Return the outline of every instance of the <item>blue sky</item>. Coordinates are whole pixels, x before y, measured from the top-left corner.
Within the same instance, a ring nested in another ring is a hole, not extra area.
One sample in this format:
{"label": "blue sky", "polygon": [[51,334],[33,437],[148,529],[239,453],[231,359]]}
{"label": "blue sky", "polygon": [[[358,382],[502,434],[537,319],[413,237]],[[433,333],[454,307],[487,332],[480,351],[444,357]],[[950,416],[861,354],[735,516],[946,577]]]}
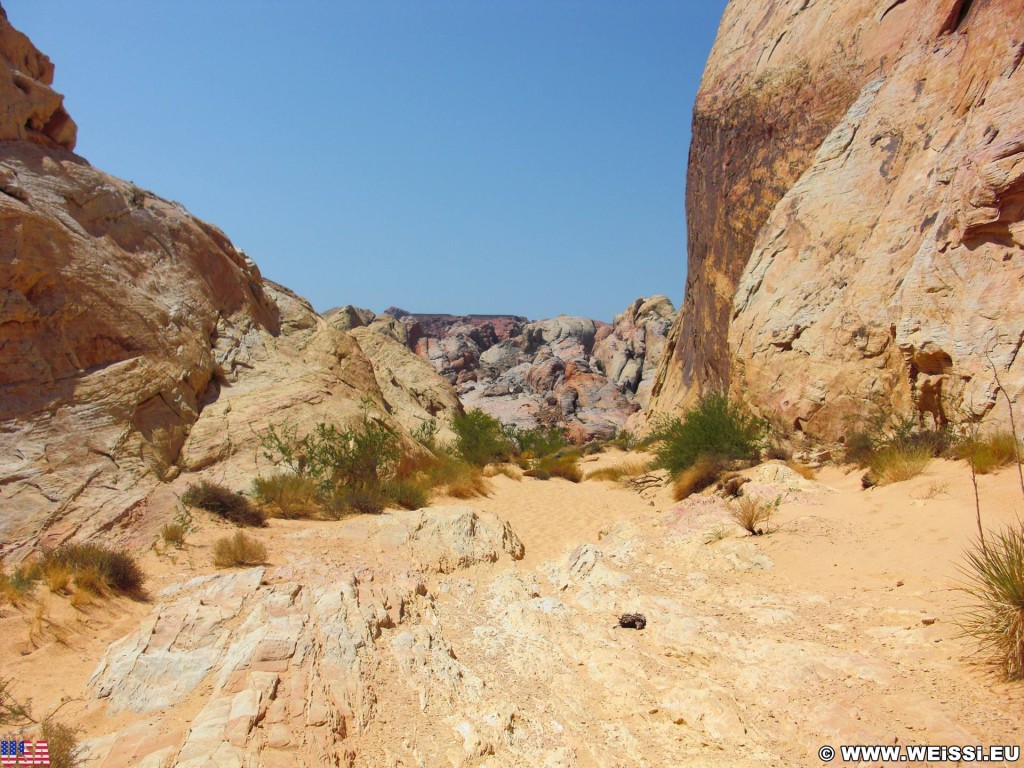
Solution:
{"label": "blue sky", "polygon": [[380,311],[392,303],[414,312],[511,313],[538,318],[565,312],[609,320],[637,296],[666,292],[678,305],[685,281],[685,174],[693,100],[726,0],[452,0],[347,2],[320,0],[179,0],[173,3],[132,0],[2,0],[11,21],[55,62],[57,87],[79,126],[78,152],[99,168],[181,203],[218,227],[258,262],[264,274],[308,297],[319,311],[348,302]]}

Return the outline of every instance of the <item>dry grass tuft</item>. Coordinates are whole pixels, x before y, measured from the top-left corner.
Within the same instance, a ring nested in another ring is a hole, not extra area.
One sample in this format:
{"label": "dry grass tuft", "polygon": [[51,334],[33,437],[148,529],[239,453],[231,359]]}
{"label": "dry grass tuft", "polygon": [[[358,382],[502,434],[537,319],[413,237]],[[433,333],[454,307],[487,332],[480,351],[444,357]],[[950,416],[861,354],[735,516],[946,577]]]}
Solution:
{"label": "dry grass tuft", "polygon": [[986,536],[984,545],[978,544],[966,553],[967,565],[962,569],[967,581],[960,588],[974,600],[961,624],[962,631],[978,640],[987,663],[1008,679],[1015,680],[1024,679],[1024,527],[1019,525]]}
{"label": "dry grass tuft", "polygon": [[309,477],[283,472],[266,478],[260,477],[253,481],[252,491],[268,516],[289,519],[310,519],[320,517],[323,513],[318,482]]}
{"label": "dry grass tuft", "polygon": [[893,446],[879,451],[871,456],[868,461],[869,471],[866,476],[872,485],[882,486],[911,479],[921,474],[933,457],[933,453],[929,448],[920,446],[912,447]]}
{"label": "dry grass tuft", "polygon": [[438,488],[445,494],[454,498],[465,499],[487,495],[492,490],[484,474],[482,468],[441,452],[425,470],[428,485]]}
{"label": "dry grass tuft", "polygon": [[140,593],[146,576],[133,556],[122,550],[117,550],[95,543],[65,544],[56,549],[44,553],[41,559],[32,565],[36,578],[42,578],[49,584],[52,578],[58,585],[66,575],[74,579],[75,588],[96,596],[112,592],[134,595]]}
{"label": "dry grass tuft", "polygon": [[591,471],[586,476],[586,480],[604,480],[622,483],[646,473],[650,470],[650,463],[637,460],[629,460],[622,463]]}
{"label": "dry grass tuft", "polygon": [[753,535],[762,535],[770,532],[769,527],[772,515],[779,504],[779,499],[769,502],[753,497],[745,496],[739,498],[736,506],[732,512],[733,519],[743,528]]}
{"label": "dry grass tuft", "polygon": [[707,531],[704,536],[704,544],[711,544],[729,537],[731,532],[727,525],[718,525]]}
{"label": "dry grass tuft", "polygon": [[1012,433],[1000,431],[986,437],[965,441],[959,448],[956,455],[969,461],[973,459],[975,473],[980,474],[988,474],[1004,466],[1014,463],[1017,457],[1017,442]]}
{"label": "dry grass tuft", "polygon": [[578,464],[580,454],[573,453],[560,456],[550,456],[535,460],[532,467],[524,472],[525,476],[541,480],[549,480],[553,478],[561,478],[577,484],[583,480],[583,474]]}
{"label": "dry grass tuft", "polygon": [[700,456],[693,465],[679,473],[673,480],[672,490],[674,500],[680,501],[691,495],[699,492],[716,483],[725,470],[725,464],[723,460],[714,456]]}
{"label": "dry grass tuft", "polygon": [[214,547],[214,565],[222,568],[259,565],[265,563],[267,558],[267,551],[264,545],[241,531],[237,531],[234,535],[216,540]]}
{"label": "dry grass tuft", "polygon": [[26,566],[19,566],[10,574],[0,571],[0,603],[6,603],[16,606],[21,605],[31,597],[35,587],[35,580],[27,571]]}
{"label": "dry grass tuft", "polygon": [[161,531],[161,536],[166,545],[180,549],[184,547],[187,533],[185,525],[178,522],[172,522],[164,526]]}
{"label": "dry grass tuft", "polygon": [[505,463],[500,464],[488,465],[483,471],[484,477],[491,478],[501,475],[516,481],[521,481],[523,476],[522,472],[516,465]]}

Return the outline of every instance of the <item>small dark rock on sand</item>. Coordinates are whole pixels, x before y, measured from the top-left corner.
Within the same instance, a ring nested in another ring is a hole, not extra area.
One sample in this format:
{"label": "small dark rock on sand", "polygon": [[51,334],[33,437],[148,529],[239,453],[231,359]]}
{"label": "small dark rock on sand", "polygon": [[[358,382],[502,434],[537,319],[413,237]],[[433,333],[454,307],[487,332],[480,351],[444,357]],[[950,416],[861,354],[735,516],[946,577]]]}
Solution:
{"label": "small dark rock on sand", "polygon": [[628,613],[619,617],[619,626],[623,628],[630,628],[639,630],[643,630],[646,625],[646,619],[644,615]]}

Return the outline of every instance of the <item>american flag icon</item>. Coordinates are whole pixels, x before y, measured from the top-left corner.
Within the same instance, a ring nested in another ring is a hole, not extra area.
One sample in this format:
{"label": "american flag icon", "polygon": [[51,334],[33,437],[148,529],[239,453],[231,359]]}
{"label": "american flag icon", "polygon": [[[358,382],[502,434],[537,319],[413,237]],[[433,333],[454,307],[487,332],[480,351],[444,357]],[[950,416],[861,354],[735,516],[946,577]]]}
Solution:
{"label": "american flag icon", "polygon": [[0,745],[0,766],[6,767],[11,766],[51,766],[47,741],[35,741],[1,740]]}

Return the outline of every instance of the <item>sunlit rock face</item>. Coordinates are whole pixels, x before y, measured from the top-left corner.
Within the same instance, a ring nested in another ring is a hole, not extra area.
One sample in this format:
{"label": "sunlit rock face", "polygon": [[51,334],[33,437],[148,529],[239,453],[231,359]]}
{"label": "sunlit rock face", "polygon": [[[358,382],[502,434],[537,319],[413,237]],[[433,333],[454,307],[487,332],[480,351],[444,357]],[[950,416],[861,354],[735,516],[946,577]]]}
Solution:
{"label": "sunlit rock face", "polygon": [[727,386],[761,411],[819,437],[836,438],[880,402],[941,422],[966,416],[1006,420],[1005,401],[997,402],[996,375],[1015,403],[1024,383],[1024,369],[1017,355],[1024,333],[1024,305],[1019,294],[1024,270],[1024,135],[1021,131],[1024,48],[1007,30],[1019,28],[1024,14],[1018,2],[904,1],[900,2],[730,3],[696,100],[688,189],[689,266],[686,297],[654,388],[653,411],[669,412],[705,388]]}
{"label": "sunlit rock face", "polygon": [[375,368],[353,338],[321,318],[303,298],[262,278],[256,265],[218,229],[193,217],[182,206],[98,171],[74,153],[75,125],[62,108],[62,98],[49,88],[54,66],[0,13],[0,87],[4,104],[0,124],[0,445],[0,555],[24,555],[34,546],[102,534],[107,541],[133,537],[145,530],[151,492],[181,474],[217,470],[218,480],[245,489],[256,472],[258,433],[272,423],[288,421],[303,430],[322,420],[341,422],[355,417],[364,398],[376,412],[408,427],[459,406],[450,388],[416,399],[389,378],[389,400],[377,384]]}

